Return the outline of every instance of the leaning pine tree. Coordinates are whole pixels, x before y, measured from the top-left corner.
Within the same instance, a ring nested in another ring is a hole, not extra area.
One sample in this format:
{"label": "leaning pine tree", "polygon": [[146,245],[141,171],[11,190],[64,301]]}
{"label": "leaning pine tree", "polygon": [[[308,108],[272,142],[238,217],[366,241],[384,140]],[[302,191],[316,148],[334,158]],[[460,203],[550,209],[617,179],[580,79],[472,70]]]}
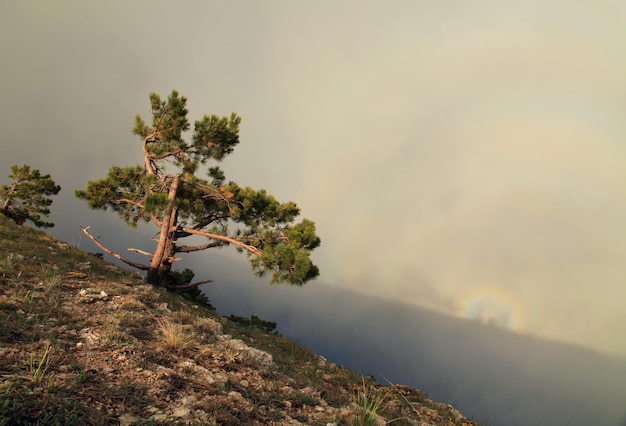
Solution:
{"label": "leaning pine tree", "polygon": [[15,165],[11,167],[11,173],[8,177],[12,180],[12,184],[0,186],[0,213],[14,220],[15,224],[22,225],[28,220],[38,227],[48,228],[54,226],[54,223],[48,222],[44,219],[51,213],[49,208],[52,203],[51,196],[59,193],[61,187],[55,183],[49,174],[44,175],[37,169],[33,169],[28,165],[25,164],[21,166]]}
{"label": "leaning pine tree", "polygon": [[[301,285],[317,276],[320,272],[310,259],[311,251],[320,245],[320,240],[316,234],[314,222],[306,219],[294,224],[300,209],[292,202],[281,203],[264,191],[240,186],[232,182],[226,183],[223,171],[217,166],[208,167],[207,179],[197,176],[201,166],[210,161],[218,162],[231,153],[239,141],[238,135],[240,118],[234,113],[229,117],[206,116],[195,122],[190,143],[183,140],[183,133],[191,129],[187,118],[186,99],[173,90],[166,102],[153,92],[150,96],[152,122],[149,126],[137,114],[133,133],[141,138],[144,161],[141,165],[122,167],[112,166],[105,178],[88,182],[85,190],[76,190],[76,196],[88,202],[90,208],[103,210],[112,209],[130,226],[136,226],[140,221],[151,222],[158,228],[157,245],[152,253],[128,248],[149,258],[149,262],[141,263],[130,260],[108,249],[89,233],[89,227],[82,227],[83,232],[103,251],[133,267],[146,271],[146,278],[149,283],[176,289],[191,289],[212,280],[191,282],[193,275],[188,269],[181,273],[172,270],[173,263],[182,259],[176,254],[195,252],[229,245],[248,255],[254,272],[259,275],[271,273],[272,281]],[[205,237],[203,244],[185,245],[182,240],[193,236]]]}

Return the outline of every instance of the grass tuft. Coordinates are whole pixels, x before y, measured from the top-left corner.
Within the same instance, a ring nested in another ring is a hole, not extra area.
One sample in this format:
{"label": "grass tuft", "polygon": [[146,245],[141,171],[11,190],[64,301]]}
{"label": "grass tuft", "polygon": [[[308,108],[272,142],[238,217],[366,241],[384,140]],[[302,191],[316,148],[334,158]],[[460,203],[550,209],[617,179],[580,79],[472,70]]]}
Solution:
{"label": "grass tuft", "polygon": [[156,321],[163,343],[169,348],[177,351],[181,351],[191,346],[195,343],[195,334],[181,323],[175,322],[165,318],[158,318]]}
{"label": "grass tuft", "polygon": [[354,398],[354,401],[358,408],[355,414],[355,418],[352,422],[353,426],[371,426],[379,424],[381,421],[381,413],[384,408],[384,406],[389,397],[389,390],[382,392],[383,389],[366,383],[364,379],[362,381],[362,385],[355,386],[356,394]]}
{"label": "grass tuft", "polygon": [[48,369],[50,366],[51,358],[55,348],[48,344],[43,354],[39,356],[33,352],[30,357],[27,361],[27,363],[31,380],[35,385],[41,385],[46,377]]}

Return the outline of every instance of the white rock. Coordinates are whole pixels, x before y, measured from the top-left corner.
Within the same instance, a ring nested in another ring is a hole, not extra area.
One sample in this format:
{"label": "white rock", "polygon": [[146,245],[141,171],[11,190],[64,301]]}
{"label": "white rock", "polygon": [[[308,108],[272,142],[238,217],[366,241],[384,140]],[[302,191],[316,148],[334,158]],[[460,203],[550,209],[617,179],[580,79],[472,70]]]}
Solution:
{"label": "white rock", "polygon": [[228,393],[228,396],[232,398],[232,399],[241,400],[242,398],[242,394],[236,391],[232,391]]}
{"label": "white rock", "polygon": [[139,418],[134,416],[130,414],[124,414],[119,417],[120,426],[129,426],[134,424],[138,422]]}
{"label": "white rock", "polygon": [[181,402],[186,405],[190,405],[198,401],[197,397],[193,395],[188,395],[182,398],[181,397]]}
{"label": "white rock", "polygon": [[223,384],[228,382],[228,377],[226,374],[219,372],[213,374],[214,381],[218,382],[219,383],[223,383]]}
{"label": "white rock", "polygon": [[191,412],[190,408],[184,407],[175,407],[172,414],[174,417],[181,418],[188,418]]}
{"label": "white rock", "polygon": [[91,269],[91,262],[87,261],[89,262],[79,262],[77,265],[78,269],[82,271]]}
{"label": "white rock", "polygon": [[163,423],[167,421],[168,419],[167,415],[163,414],[156,414],[152,416],[149,419],[156,422]]}
{"label": "white rock", "polygon": [[155,414],[160,413],[160,410],[156,407],[152,405],[148,405],[150,406],[146,407],[145,411],[151,414]]}
{"label": "white rock", "polygon": [[119,273],[120,271],[118,267],[114,265],[105,265],[105,269],[106,269],[112,272]]}
{"label": "white rock", "polygon": [[258,364],[265,367],[270,367],[273,363],[273,359],[272,355],[268,353],[258,349],[250,347],[241,340],[238,339],[225,340],[225,346],[232,349],[239,351],[253,360]]}

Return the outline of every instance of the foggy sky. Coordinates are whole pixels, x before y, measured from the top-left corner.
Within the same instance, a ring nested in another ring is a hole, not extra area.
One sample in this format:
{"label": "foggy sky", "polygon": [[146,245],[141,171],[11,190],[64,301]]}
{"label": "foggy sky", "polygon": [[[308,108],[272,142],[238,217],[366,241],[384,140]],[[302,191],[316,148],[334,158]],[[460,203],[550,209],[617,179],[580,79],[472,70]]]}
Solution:
{"label": "foggy sky", "polygon": [[240,146],[222,165],[229,180],[267,190],[281,200],[296,200],[304,216],[316,221],[323,245],[313,254],[326,284],[423,306],[453,315],[512,321],[511,330],[584,345],[593,349],[626,355],[624,302],[626,298],[626,84],[626,7],[618,1],[530,1],[517,4],[495,1],[463,2],[204,2],[111,1],[5,2],[0,9],[1,98],[0,127],[3,131],[0,176],[8,175],[11,164],[27,163],[51,175],[63,189],[53,204],[54,236],[83,245],[79,225],[89,225],[105,242],[122,252],[132,237],[113,213],[90,212],[72,193],[89,179],[102,178],[111,165],[129,165],[141,162],[140,141],[130,133],[135,113],[148,117],[148,93],[155,91],[165,96],[174,88],[187,97],[191,121],[207,114],[229,115],[233,110],[243,117]]}

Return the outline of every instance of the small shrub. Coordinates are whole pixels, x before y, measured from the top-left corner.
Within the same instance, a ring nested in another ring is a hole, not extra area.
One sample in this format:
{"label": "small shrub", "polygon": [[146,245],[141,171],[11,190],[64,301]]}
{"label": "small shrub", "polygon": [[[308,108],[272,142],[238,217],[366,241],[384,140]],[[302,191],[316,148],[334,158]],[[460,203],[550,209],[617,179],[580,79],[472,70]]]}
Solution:
{"label": "small shrub", "polygon": [[271,333],[275,334],[278,332],[276,331],[277,323],[276,322],[268,321],[263,320],[258,317],[254,315],[248,317],[244,317],[233,315],[229,315],[228,319],[236,324],[248,327],[255,328],[266,333]]}
{"label": "small shrub", "polygon": [[302,405],[306,405],[312,407],[313,407],[320,404],[318,400],[313,397],[303,393],[299,392],[298,392],[293,395],[292,399],[292,403],[296,401],[296,406]]}

